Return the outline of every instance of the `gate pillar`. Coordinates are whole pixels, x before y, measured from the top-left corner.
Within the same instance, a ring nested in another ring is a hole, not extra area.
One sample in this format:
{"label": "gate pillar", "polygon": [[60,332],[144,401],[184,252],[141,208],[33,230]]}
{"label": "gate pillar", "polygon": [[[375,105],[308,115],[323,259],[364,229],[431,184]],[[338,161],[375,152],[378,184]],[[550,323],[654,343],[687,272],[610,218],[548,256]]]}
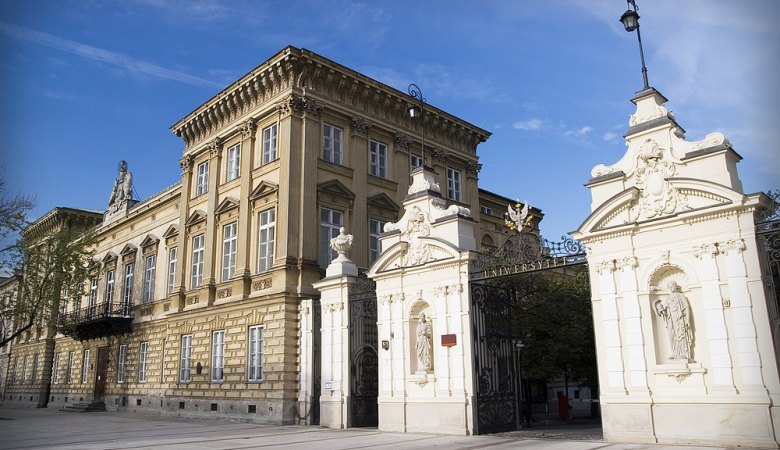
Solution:
{"label": "gate pillar", "polygon": [[587,246],[591,284],[604,436],[607,441],[748,446],[777,448],[780,436],[780,381],[770,313],[777,300],[766,296],[756,232],[756,218],[773,203],[763,194],[745,194],[736,170],[740,157],[722,133],[711,133],[699,142],[688,142],[674,115],[665,108],[666,99],[652,87],[637,93],[632,102],[637,106],[626,133],[627,151],[615,165],[596,165],[586,186],[592,191],[592,213],[572,235]]}
{"label": "gate pillar", "polygon": [[399,222],[387,224],[380,238],[382,253],[367,274],[376,284],[377,303],[379,386],[378,397],[379,430],[399,432],[421,432],[455,434],[474,434],[473,408],[474,386],[468,271],[476,249],[474,228],[475,224],[468,209],[455,205],[447,206],[441,194],[432,169],[425,167],[412,172],[412,183],[404,203],[405,212]]}

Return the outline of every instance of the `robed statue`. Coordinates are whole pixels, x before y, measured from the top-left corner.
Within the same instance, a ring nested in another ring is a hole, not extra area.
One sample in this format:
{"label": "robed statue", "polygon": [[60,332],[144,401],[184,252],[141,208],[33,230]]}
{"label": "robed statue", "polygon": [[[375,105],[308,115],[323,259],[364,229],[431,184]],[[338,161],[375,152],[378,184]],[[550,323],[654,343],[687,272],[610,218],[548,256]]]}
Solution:
{"label": "robed statue", "polygon": [[127,163],[123,160],[119,162],[119,173],[114,183],[109,202],[109,210],[114,210],[119,208],[123,204],[132,199],[132,173],[127,170]]}
{"label": "robed statue", "polygon": [[654,302],[655,313],[664,320],[670,342],[671,352],[669,359],[690,361],[693,341],[693,335],[691,327],[691,320],[688,302],[685,296],[679,292],[679,285],[674,281],[668,281],[667,286],[669,293],[665,299],[659,299]]}

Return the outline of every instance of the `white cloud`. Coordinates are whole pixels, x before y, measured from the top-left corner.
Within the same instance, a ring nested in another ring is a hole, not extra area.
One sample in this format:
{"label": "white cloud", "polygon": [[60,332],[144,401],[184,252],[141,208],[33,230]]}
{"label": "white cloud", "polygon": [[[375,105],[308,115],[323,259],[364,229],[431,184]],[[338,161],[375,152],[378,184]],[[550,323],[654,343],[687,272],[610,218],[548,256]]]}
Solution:
{"label": "white cloud", "polygon": [[17,39],[24,42],[32,43],[66,52],[83,58],[108,64],[128,72],[147,75],[158,78],[176,81],[196,86],[207,87],[223,88],[225,84],[189,75],[185,73],[169,69],[146,61],[138,60],[118,52],[111,51],[65,39],[29,28],[0,22],[0,33]]}
{"label": "white cloud", "polygon": [[616,133],[610,131],[606,131],[602,136],[602,140],[609,142],[615,141],[618,137],[619,135]]}
{"label": "white cloud", "polygon": [[536,130],[540,129],[542,125],[542,120],[534,118],[526,121],[520,121],[513,124],[513,129],[526,130]]}
{"label": "white cloud", "polygon": [[566,136],[571,136],[582,137],[586,135],[592,131],[592,127],[590,126],[584,126],[580,128],[579,129],[566,131],[564,134]]}

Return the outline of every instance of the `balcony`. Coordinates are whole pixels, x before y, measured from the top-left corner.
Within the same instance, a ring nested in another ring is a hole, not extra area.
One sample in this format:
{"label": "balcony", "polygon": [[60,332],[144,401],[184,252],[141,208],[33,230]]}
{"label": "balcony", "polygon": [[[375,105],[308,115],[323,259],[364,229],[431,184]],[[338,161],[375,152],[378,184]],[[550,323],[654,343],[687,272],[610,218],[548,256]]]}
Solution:
{"label": "balcony", "polygon": [[109,303],[105,302],[60,315],[58,323],[58,330],[63,334],[77,340],[82,341],[101,338],[125,333],[130,331],[133,318],[132,307],[121,302],[113,302]]}

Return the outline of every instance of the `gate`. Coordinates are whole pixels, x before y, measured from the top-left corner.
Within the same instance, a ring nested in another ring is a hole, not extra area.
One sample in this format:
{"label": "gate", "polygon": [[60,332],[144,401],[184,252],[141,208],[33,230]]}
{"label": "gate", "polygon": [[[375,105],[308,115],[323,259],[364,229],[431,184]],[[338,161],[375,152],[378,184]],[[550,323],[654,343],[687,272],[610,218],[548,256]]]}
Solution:
{"label": "gate", "polygon": [[758,243],[758,249],[768,313],[771,323],[776,355],[780,356],[780,190],[766,193],[773,201],[768,210],[762,212],[757,219],[756,232]]}
{"label": "gate", "polygon": [[350,363],[349,386],[349,414],[348,423],[353,427],[378,427],[378,407],[377,403],[378,393],[377,317],[376,292],[376,284],[362,274],[350,288],[349,293],[349,358]]}
{"label": "gate", "polygon": [[482,434],[518,430],[521,420],[521,407],[522,403],[520,358],[523,345],[519,332],[516,309],[519,295],[512,288],[498,285],[495,281],[501,278],[531,272],[560,269],[586,263],[584,248],[579,242],[567,237],[560,242],[551,242],[531,232],[519,232],[509,238],[503,246],[492,254],[482,254],[470,267],[470,282],[472,329],[474,356],[475,404],[475,434]]}

